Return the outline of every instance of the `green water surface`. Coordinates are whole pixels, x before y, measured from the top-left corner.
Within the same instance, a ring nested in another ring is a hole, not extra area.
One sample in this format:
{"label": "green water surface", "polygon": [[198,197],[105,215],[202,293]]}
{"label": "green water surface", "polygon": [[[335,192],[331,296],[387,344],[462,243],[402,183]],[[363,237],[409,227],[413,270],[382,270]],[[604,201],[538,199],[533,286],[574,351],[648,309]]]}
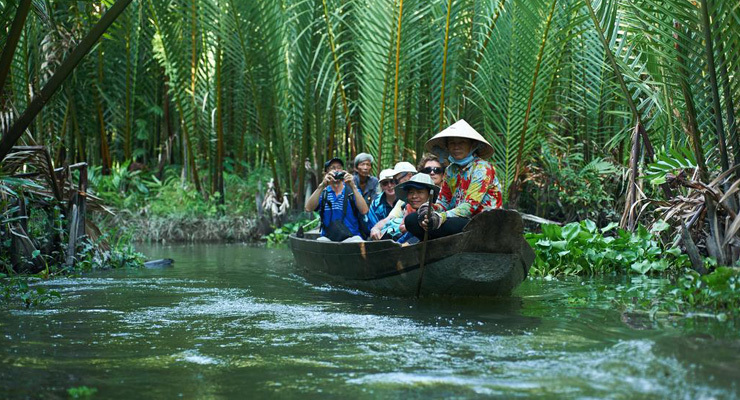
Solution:
{"label": "green water surface", "polygon": [[310,283],[297,273],[289,250],[239,245],[199,245],[140,248],[151,259],[169,257],[176,260],[175,268],[113,271],[45,282],[48,287],[61,292],[62,298],[29,310],[15,303],[0,310],[0,398],[67,398],[67,389],[84,386],[98,390],[92,398],[119,399],[154,398],[352,398],[526,398],[715,399],[738,398],[740,374],[740,335],[732,323],[700,319],[654,322],[636,315],[623,315],[608,301],[595,296],[586,302],[578,301],[605,282],[576,280],[560,281],[527,280],[509,299],[404,299],[381,297],[327,284]]}

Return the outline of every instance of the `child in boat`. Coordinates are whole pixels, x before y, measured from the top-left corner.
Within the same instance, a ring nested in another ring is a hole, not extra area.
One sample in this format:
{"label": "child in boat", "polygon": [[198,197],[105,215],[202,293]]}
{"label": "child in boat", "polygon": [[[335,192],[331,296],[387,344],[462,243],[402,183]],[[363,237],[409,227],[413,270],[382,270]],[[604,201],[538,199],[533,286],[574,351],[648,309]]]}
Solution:
{"label": "child in boat", "polygon": [[435,185],[431,177],[426,174],[416,174],[409,180],[401,184],[396,187],[396,193],[399,200],[405,203],[400,213],[393,214],[389,215],[390,219],[388,223],[390,226],[386,233],[399,243],[414,243],[419,240],[405,229],[405,219],[408,215],[415,214],[418,209],[423,206],[428,206],[431,192],[433,204],[437,197],[440,191],[439,187]]}
{"label": "child in boat", "polygon": [[360,223],[359,219],[368,213],[368,207],[362,195],[358,189],[352,175],[343,170],[344,164],[340,158],[333,158],[325,163],[325,176],[321,183],[306,201],[305,206],[306,211],[319,211],[321,220],[321,237],[317,240],[325,240],[349,242],[356,241],[363,241],[360,231]]}
{"label": "child in boat", "polygon": [[461,232],[471,217],[487,209],[500,208],[502,204],[502,196],[493,165],[487,161],[493,154],[493,148],[479,133],[463,120],[459,121],[431,138],[425,145],[426,149],[449,161],[439,198],[436,202],[442,210],[432,210],[427,227],[426,216],[429,207],[422,207],[415,213],[406,217],[406,227],[416,238],[423,238],[425,229],[430,228],[429,237],[433,239]]}

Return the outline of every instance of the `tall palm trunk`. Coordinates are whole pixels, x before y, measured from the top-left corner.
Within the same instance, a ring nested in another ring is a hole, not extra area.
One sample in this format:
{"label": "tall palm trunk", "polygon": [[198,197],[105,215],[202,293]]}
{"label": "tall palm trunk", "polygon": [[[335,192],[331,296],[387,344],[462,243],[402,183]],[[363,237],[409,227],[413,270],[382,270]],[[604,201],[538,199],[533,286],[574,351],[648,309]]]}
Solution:
{"label": "tall palm trunk", "polygon": [[[698,119],[692,92],[687,78],[691,73],[686,69],[685,58],[686,48],[684,40],[681,39],[678,34],[673,34],[676,41],[677,59],[677,63],[680,69],[680,85],[682,93],[686,106],[685,113],[687,120],[687,128],[691,145],[698,165],[700,178],[704,183],[709,183],[709,176],[705,160],[704,152],[699,133]],[[681,27],[677,22],[675,26],[678,31]]]}
{"label": "tall palm trunk", "polygon": [[223,173],[224,143],[223,111],[222,86],[222,51],[219,43],[219,46],[216,51],[216,64],[215,68],[216,82],[216,143],[215,178],[213,181],[213,192],[220,193],[219,203],[224,204],[225,199]]}
{"label": "tall palm trunk", "polygon": [[[384,130],[388,92],[389,83],[391,70],[387,68],[384,77],[384,81],[380,114],[380,118],[378,138],[378,165],[379,171],[384,164],[382,163],[383,149],[383,142]],[[388,52],[386,65],[390,66],[392,61],[393,53],[393,46],[395,33],[393,29],[390,30],[391,37],[389,39]]]}
{"label": "tall palm trunk", "polygon": [[337,52],[337,47],[335,41],[335,37],[329,18],[329,12],[326,0],[322,0],[323,5],[324,17],[327,28],[327,33],[335,71],[343,110],[345,117],[347,137],[350,137],[352,129],[352,125],[350,117],[350,111],[346,94],[344,80],[341,71],[339,58]]}
{"label": "tall palm trunk", "polygon": [[[627,103],[639,132],[641,134],[645,152],[645,163],[651,163],[655,157],[653,148],[648,135],[644,127],[641,115],[625,82],[624,77],[609,44],[606,39],[603,30],[594,10],[590,0],[583,0],[586,6],[597,33],[599,39],[604,49],[607,59],[618,82],[624,98]],[[669,186],[665,183],[660,186],[667,198],[672,197],[672,192]],[[633,134],[633,141],[637,139]]]}
{"label": "tall palm trunk", "polygon": [[715,129],[715,133],[717,137],[717,142],[719,147],[721,166],[723,172],[729,169],[729,165],[721,107],[718,81],[714,57],[714,53],[713,38],[709,14],[709,0],[701,0],[701,23],[704,36],[705,53],[707,64],[708,73],[710,80],[710,87],[712,100]]}
{"label": "tall palm trunk", "polygon": [[103,87],[103,45],[98,45],[98,57],[97,70],[98,86],[95,91],[95,99],[99,128],[100,151],[102,166],[102,172],[104,176],[110,173],[112,165],[104,118],[104,112],[102,100],[99,92]]}
{"label": "tall palm trunk", "polygon": [[394,90],[394,135],[395,143],[394,154],[399,155],[398,141],[399,139],[399,117],[398,113],[399,105],[399,86],[400,76],[399,72],[400,68],[400,58],[401,38],[402,28],[403,6],[403,0],[400,0],[399,4],[398,19],[396,33],[396,44],[395,67]]}
{"label": "tall palm trunk", "polygon": [[125,160],[130,160],[132,157],[132,131],[131,116],[132,112],[131,107],[131,102],[132,92],[131,87],[132,83],[131,74],[131,43],[130,30],[126,28],[125,47],[125,61],[126,65],[125,80],[125,108],[124,115],[125,119],[124,124],[124,156]]}
{"label": "tall palm trunk", "polygon": [[21,0],[16,9],[16,14],[8,34],[2,54],[0,56],[0,98],[2,98],[3,90],[5,85],[5,81],[8,75],[16,48],[22,34],[23,27],[31,5],[31,0]]}
{"label": "tall palm trunk", "polygon": [[441,79],[440,98],[439,132],[443,130],[445,121],[444,115],[445,113],[445,87],[447,71],[447,62],[449,41],[452,4],[452,0],[448,0],[445,28],[445,32],[443,50],[442,73]]}

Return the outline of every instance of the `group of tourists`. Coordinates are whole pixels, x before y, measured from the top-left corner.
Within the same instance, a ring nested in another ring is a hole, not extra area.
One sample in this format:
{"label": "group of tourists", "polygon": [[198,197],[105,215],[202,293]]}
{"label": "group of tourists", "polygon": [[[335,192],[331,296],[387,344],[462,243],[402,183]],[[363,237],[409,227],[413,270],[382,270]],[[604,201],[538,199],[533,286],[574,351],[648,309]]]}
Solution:
{"label": "group of tourists", "polygon": [[320,212],[321,234],[318,240],[345,242],[391,239],[400,243],[413,244],[424,238],[425,233],[433,239],[461,232],[473,216],[483,211],[502,207],[502,196],[493,166],[488,160],[493,154],[493,147],[464,120],[460,120],[425,142],[427,152],[417,166],[405,161],[399,162],[391,169],[382,169],[377,178],[370,175],[374,161],[370,154],[361,153],[356,156],[353,164],[354,174],[347,173],[343,160],[334,157],[324,164],[324,177],[317,189],[306,199],[305,210]]}

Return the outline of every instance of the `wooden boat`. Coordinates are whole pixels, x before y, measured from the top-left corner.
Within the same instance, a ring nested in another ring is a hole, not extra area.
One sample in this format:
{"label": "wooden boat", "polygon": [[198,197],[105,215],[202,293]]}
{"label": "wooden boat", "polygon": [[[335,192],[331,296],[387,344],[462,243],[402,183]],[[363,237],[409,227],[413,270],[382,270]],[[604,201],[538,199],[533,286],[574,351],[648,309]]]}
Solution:
{"label": "wooden boat", "polygon": [[[428,241],[421,295],[459,296],[507,296],[524,280],[535,257],[534,251],[524,239],[522,219],[518,212],[509,210],[491,210],[475,215],[461,233]],[[421,243],[404,246],[390,240],[342,243],[315,240],[319,233],[291,235],[290,244],[298,268],[307,273],[310,278],[317,278],[345,286],[375,293],[398,296],[414,296],[420,271],[421,252],[423,247]]]}

